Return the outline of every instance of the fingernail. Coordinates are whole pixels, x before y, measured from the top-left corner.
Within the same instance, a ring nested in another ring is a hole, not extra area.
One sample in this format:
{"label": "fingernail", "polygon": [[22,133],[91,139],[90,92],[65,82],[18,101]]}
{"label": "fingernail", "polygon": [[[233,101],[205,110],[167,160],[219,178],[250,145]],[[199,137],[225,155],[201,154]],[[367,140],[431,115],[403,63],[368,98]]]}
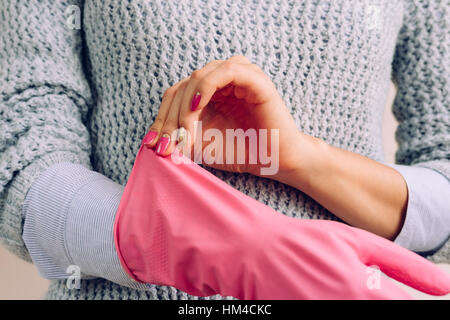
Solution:
{"label": "fingernail", "polygon": [[158,133],[157,131],[149,131],[146,135],[143,140],[143,144],[146,145],[147,145],[151,144],[156,137],[157,137]]}
{"label": "fingernail", "polygon": [[201,97],[200,93],[197,92],[194,96],[191,103],[191,110],[194,111],[195,111],[198,106],[201,99]]}
{"label": "fingernail", "polygon": [[179,143],[183,142],[186,137],[186,129],[184,127],[180,127],[178,131],[177,142]]}
{"label": "fingernail", "polygon": [[160,155],[164,153],[166,150],[169,144],[170,140],[170,136],[167,134],[163,134],[163,135],[159,140],[156,146],[156,153]]}

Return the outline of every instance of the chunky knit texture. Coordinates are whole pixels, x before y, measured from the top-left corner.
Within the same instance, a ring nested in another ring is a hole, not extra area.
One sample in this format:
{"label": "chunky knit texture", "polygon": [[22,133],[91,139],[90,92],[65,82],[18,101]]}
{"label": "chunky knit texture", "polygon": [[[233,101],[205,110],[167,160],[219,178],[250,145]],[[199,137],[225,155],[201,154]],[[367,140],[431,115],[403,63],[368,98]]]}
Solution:
{"label": "chunky knit texture", "polygon": [[[398,146],[397,163],[433,168],[450,179],[450,65],[449,1],[419,0],[415,1],[371,0],[277,0],[255,1],[196,0],[158,1],[149,0],[59,1],[50,0],[32,1],[2,1],[0,8],[0,235],[3,244],[20,257],[31,260],[22,239],[22,205],[28,189],[37,176],[52,164],[64,161],[82,164],[125,186],[142,138],[156,116],[164,90],[210,61],[241,54],[260,66],[273,80],[300,129],[333,145],[382,161],[382,115],[392,74],[399,88],[393,111],[400,123],[397,133]],[[300,218],[336,219],[332,214],[300,191],[272,180],[249,175],[228,173],[207,168],[214,174],[237,189],[287,215]],[[173,288],[153,286],[150,291],[136,291],[101,279],[83,280],[81,290],[69,290],[63,281],[53,281],[47,298],[106,299],[195,299]],[[69,5],[77,4],[82,13],[82,31],[68,28]],[[450,262],[450,246],[448,241],[430,260]]]}

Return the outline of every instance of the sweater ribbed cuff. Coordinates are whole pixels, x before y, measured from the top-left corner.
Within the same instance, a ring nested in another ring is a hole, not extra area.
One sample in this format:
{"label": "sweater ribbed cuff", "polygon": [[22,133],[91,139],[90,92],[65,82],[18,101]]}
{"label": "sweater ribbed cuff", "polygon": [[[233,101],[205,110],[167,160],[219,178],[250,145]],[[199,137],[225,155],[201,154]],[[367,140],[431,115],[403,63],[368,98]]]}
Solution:
{"label": "sweater ribbed cuff", "polygon": [[4,199],[0,222],[0,242],[15,255],[29,262],[32,262],[31,258],[22,237],[24,220],[23,207],[26,195],[32,184],[40,174],[53,165],[62,162],[70,162],[76,164],[81,164],[90,169],[90,161],[89,156],[82,152],[77,153],[66,151],[53,151],[45,154],[39,157],[18,171],[8,187],[6,199]]}
{"label": "sweater ribbed cuff", "polygon": [[116,253],[113,234],[114,219],[124,187],[99,174],[80,165],[65,162],[53,165],[39,176],[33,184],[26,197],[23,208],[25,219],[23,238],[33,261],[44,278],[51,279],[66,279],[74,275],[73,271],[80,272],[81,277],[101,277],[122,285],[137,289],[147,289],[146,285],[135,282],[124,272]]}

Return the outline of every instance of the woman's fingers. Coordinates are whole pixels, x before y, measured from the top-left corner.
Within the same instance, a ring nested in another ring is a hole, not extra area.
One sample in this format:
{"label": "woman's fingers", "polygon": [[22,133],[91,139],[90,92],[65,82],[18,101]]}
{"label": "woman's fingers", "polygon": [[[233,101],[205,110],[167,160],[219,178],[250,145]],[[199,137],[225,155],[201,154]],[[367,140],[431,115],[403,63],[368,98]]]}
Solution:
{"label": "woman's fingers", "polygon": [[167,116],[163,125],[160,131],[160,138],[156,145],[155,149],[156,153],[160,155],[165,156],[169,155],[174,149],[176,142],[176,131],[179,127],[179,114],[180,106],[186,87],[188,83],[188,80],[183,80],[179,85],[177,89],[175,96],[172,100]]}
{"label": "woman's fingers", "polygon": [[245,66],[249,69],[254,69],[255,65],[252,65],[250,61],[244,56],[233,56],[229,60],[223,61],[213,69],[207,70],[210,72],[203,72],[203,70],[198,70],[201,72],[195,73],[191,83],[190,90],[186,96],[184,102],[184,107],[181,109],[186,110],[188,106],[191,111],[199,110],[208,104],[214,94],[219,90],[224,89],[223,91],[224,97],[233,91],[233,81],[229,81],[226,83],[218,83],[214,86],[215,83],[211,83],[210,89],[214,88],[214,92],[206,92],[206,90],[201,90],[205,85],[205,81],[216,79],[211,75],[215,75],[221,72],[228,71],[229,67],[234,66],[238,68]]}
{"label": "woman's fingers", "polygon": [[189,80],[190,80],[185,92],[182,103],[183,106],[187,106],[191,109],[195,109],[198,101],[199,101],[195,91],[196,87],[196,83],[201,79],[207,74],[218,67],[218,66],[224,62],[223,60],[216,60],[206,64],[203,68],[196,70],[190,75]]}
{"label": "woman's fingers", "polygon": [[145,146],[149,148],[154,147],[159,140],[161,136],[161,130],[165,122],[171,106],[173,100],[182,81],[169,88],[164,93],[158,114],[154,121],[150,127],[146,136],[146,140],[144,142]]}
{"label": "woman's fingers", "polygon": [[201,93],[197,91],[199,84],[207,75],[211,73],[225,63],[235,63],[239,64],[250,65],[251,63],[246,57],[242,56],[234,56],[229,59],[225,61],[223,60],[216,60],[211,62],[206,65],[201,69],[194,71],[191,75],[189,84],[185,92],[185,96],[183,98],[183,110],[189,110],[193,111],[196,110],[201,100]]}
{"label": "woman's fingers", "polygon": [[[232,85],[236,98],[243,99],[251,98],[252,101],[246,101],[252,103],[263,103],[270,99],[269,93],[274,91],[273,84],[263,73],[257,66],[250,64],[242,64],[233,62],[228,60],[206,75],[202,79],[198,80],[194,91],[201,96],[194,111],[200,110],[207,105],[216,91],[225,87],[230,84]],[[231,93],[224,90],[227,94]]]}
{"label": "woman's fingers", "polygon": [[234,56],[225,61],[219,60],[211,62],[201,69],[194,71],[189,78],[189,82],[184,92],[182,103],[180,108],[179,125],[185,128],[191,139],[187,149],[193,145],[195,141],[194,122],[199,117],[199,113],[194,111],[204,108],[213,98],[220,99],[227,96],[233,91],[238,98],[242,97],[246,93],[245,88],[241,88],[233,85],[241,82],[233,83],[233,79],[232,75],[221,79],[219,75],[225,71],[229,65],[233,65],[238,71],[238,75],[241,77],[247,76],[250,80],[259,81],[263,73],[257,66],[252,64],[245,56]]}
{"label": "woman's fingers", "polygon": [[[193,144],[195,139],[194,126],[194,121],[198,118],[198,114],[194,114],[190,111],[193,105],[195,105],[195,101],[192,99],[194,95],[197,81],[216,68],[225,61],[221,60],[216,60],[208,63],[201,69],[195,71],[190,75],[189,80],[184,91],[183,97],[178,107],[180,111],[179,112],[179,126],[184,128],[186,131],[186,135],[189,135],[189,139],[184,141],[184,147],[188,150]],[[186,143],[189,142],[189,145]]]}
{"label": "woman's fingers", "polygon": [[[183,142],[188,148],[192,146],[195,138],[194,121],[199,117],[199,113],[194,111],[203,109],[214,97],[219,99],[233,93],[239,99],[252,98],[256,97],[261,101],[268,90],[271,83],[264,74],[260,68],[253,64],[244,56],[235,56],[225,61],[216,60],[209,63],[201,69],[195,71],[189,76],[167,90],[164,95],[157,118],[150,128],[151,134],[147,134],[145,145],[149,147],[155,147],[158,154],[165,156],[173,152],[176,143],[175,130],[182,127],[186,130],[186,135],[190,138]],[[190,141],[189,145],[185,144]]]}
{"label": "woman's fingers", "polygon": [[[188,83],[191,77],[187,77],[166,90],[163,97],[158,114],[153,123],[150,127],[145,139],[144,144],[150,148],[155,147],[157,154],[166,155],[171,151],[173,151],[175,140],[172,134],[179,126],[179,114],[180,104]],[[221,60],[217,60],[209,63],[202,69],[205,74],[207,72],[224,61]],[[185,122],[186,127],[190,126]]]}

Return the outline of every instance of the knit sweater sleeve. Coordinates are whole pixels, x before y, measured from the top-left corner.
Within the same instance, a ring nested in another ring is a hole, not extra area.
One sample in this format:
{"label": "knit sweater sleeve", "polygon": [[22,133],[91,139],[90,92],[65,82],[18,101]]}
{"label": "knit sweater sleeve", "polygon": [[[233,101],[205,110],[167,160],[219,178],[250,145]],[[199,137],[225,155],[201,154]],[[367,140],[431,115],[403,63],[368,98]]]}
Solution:
{"label": "knit sweater sleeve", "polygon": [[89,134],[85,124],[91,101],[91,93],[83,72],[81,54],[82,44],[80,31],[72,27],[77,25],[74,21],[78,16],[81,1],[31,1],[22,0],[18,1],[2,1],[0,8],[0,173],[0,240],[9,250],[25,260],[30,261],[30,257],[22,238],[23,221],[22,208],[26,194],[34,180],[46,169],[59,162],[69,162],[91,168],[90,157],[91,148]]}
{"label": "knit sweater sleeve", "polygon": [[[450,180],[450,64],[450,23],[448,22],[449,10],[448,2],[435,0],[405,1],[405,14],[402,27],[397,40],[397,47],[393,62],[393,77],[398,87],[397,97],[394,102],[393,111],[399,123],[396,135],[399,148],[396,154],[396,162],[405,165],[430,168]],[[430,257],[433,261],[450,261],[450,239],[441,248]]]}

